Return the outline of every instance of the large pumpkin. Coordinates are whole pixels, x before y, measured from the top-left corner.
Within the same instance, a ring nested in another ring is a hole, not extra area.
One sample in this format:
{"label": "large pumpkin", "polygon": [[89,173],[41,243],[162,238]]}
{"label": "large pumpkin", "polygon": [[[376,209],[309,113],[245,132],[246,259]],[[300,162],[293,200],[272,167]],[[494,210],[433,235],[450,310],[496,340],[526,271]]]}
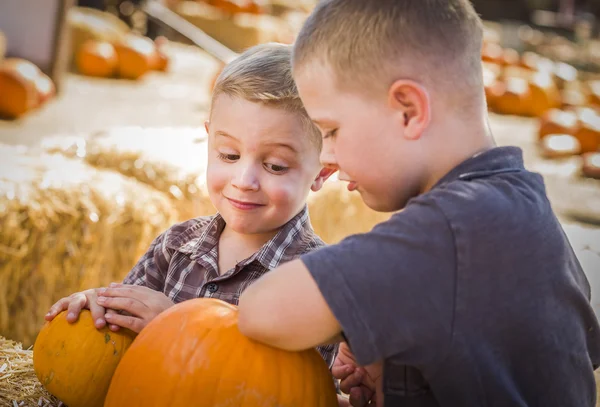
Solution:
{"label": "large pumpkin", "polygon": [[39,103],[39,97],[36,87],[36,81],[40,74],[39,68],[32,63],[23,59],[11,58],[0,63],[0,116],[12,119],[19,117],[36,107]]}
{"label": "large pumpkin", "polygon": [[136,335],[132,331],[122,329],[115,333],[106,328],[98,330],[94,325],[91,314],[88,310],[83,310],[77,322],[69,323],[66,319],[66,312],[62,312],[51,321],[45,324],[38,335],[33,350],[34,369],[37,377],[47,390],[70,407],[102,407],[109,386],[111,378],[119,362]]}
{"label": "large pumpkin", "polygon": [[195,299],[180,303],[159,315],[141,332],[119,365],[112,380],[105,407],[149,407],[153,406],[186,407],[334,407],[338,405],[332,377],[325,363],[317,351],[313,349],[300,352],[290,352],[273,348],[253,341],[241,334],[237,326],[237,307],[216,299]]}

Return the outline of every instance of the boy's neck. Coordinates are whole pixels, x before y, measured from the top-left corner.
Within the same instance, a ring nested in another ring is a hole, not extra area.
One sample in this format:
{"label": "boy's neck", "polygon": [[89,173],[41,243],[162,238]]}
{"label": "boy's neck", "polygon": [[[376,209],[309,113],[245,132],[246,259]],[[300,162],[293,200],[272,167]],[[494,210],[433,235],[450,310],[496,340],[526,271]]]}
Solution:
{"label": "boy's neck", "polygon": [[219,257],[233,257],[238,260],[242,260],[249,257],[262,248],[262,246],[275,236],[279,230],[279,229],[265,233],[257,234],[248,234],[238,233],[226,225],[219,238]]}
{"label": "boy's neck", "polygon": [[434,185],[453,169],[461,163],[480,152],[488,150],[496,146],[489,125],[487,112],[483,112],[480,116],[467,121],[463,117],[449,116],[428,131],[434,137],[430,137],[428,149],[431,153],[428,162],[428,176],[423,185],[422,193],[429,191]]}

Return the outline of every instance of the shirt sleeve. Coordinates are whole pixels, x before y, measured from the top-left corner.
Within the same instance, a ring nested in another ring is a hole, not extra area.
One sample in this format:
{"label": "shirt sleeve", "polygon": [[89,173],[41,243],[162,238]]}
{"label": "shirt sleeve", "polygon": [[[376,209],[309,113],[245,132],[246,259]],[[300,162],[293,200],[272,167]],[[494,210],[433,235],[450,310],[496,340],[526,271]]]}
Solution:
{"label": "shirt sleeve", "polygon": [[123,283],[127,284],[143,286],[150,288],[157,291],[163,291],[168,270],[171,254],[165,244],[167,231],[155,238],[147,251],[138,261],[125,278]]}
{"label": "shirt sleeve", "polygon": [[456,272],[455,246],[452,231],[443,213],[432,201],[422,199],[413,201],[401,212],[394,215],[387,221],[378,225],[369,233],[351,236],[339,243],[302,256],[302,260],[309,270],[331,310],[341,326],[358,363],[363,365],[370,364],[394,355],[402,357],[404,363],[414,365],[430,363],[443,357],[451,342],[454,307]]}

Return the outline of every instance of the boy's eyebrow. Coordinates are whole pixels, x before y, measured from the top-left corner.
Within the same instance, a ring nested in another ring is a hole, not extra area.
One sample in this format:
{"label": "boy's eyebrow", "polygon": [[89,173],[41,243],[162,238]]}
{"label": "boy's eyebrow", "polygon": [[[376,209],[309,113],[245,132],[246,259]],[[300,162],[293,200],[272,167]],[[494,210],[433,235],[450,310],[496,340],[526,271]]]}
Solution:
{"label": "boy's eyebrow", "polygon": [[275,142],[268,142],[264,143],[264,145],[269,146],[286,148],[294,153],[298,153],[297,149],[295,148],[291,145],[286,143],[273,141]]}
{"label": "boy's eyebrow", "polygon": [[321,127],[325,126],[330,126],[334,125],[335,121],[325,118],[314,118],[316,119],[311,119],[312,122],[317,125]]}
{"label": "boy's eyebrow", "polygon": [[229,134],[223,131],[219,130],[218,130],[216,131],[215,132],[215,136],[221,136],[233,139],[237,141],[237,138],[232,135]]}

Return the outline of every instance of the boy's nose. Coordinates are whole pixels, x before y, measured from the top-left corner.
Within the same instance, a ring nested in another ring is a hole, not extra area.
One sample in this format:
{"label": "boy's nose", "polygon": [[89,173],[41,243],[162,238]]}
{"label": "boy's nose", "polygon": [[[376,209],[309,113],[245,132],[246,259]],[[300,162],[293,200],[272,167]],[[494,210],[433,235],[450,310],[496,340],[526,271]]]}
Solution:
{"label": "boy's nose", "polygon": [[256,172],[253,166],[240,166],[239,171],[238,170],[232,180],[232,185],[237,188],[241,190],[257,191],[259,188],[259,184]]}
{"label": "boy's nose", "polygon": [[329,147],[324,144],[320,155],[320,160],[321,164],[325,167],[334,169],[338,169],[337,163],[334,152],[333,148]]}

